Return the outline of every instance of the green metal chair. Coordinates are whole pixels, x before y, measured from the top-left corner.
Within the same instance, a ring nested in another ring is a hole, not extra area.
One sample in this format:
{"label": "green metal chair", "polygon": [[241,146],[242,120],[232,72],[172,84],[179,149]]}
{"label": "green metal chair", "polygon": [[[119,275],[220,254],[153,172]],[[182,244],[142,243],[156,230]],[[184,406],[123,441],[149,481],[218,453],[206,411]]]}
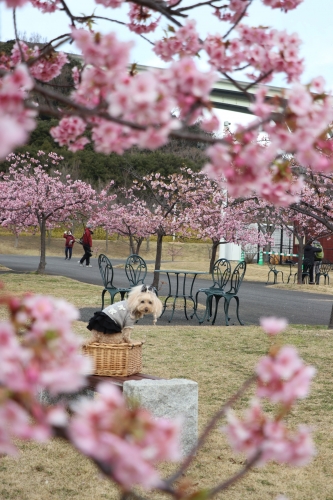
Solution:
{"label": "green metal chair", "polygon": [[129,282],[131,288],[140,284],[144,284],[144,282],[147,272],[147,267],[146,263],[143,258],[136,254],[132,254],[127,258],[125,266],[125,272]]}
{"label": "green metal chair", "polygon": [[326,286],[326,281],[327,279],[329,285],[329,273],[332,269],[332,263],[323,260],[321,266],[320,264],[319,272],[316,274],[315,279],[316,284],[319,285],[321,275],[322,276],[324,277],[324,283]]}
{"label": "green metal chair", "polygon": [[[198,319],[200,324],[204,322],[205,320],[209,321],[212,315],[212,304],[213,298],[219,296],[223,296],[224,290],[230,278],[231,274],[231,266],[229,260],[222,258],[217,260],[214,264],[212,273],[213,285],[208,288],[202,288],[197,291],[195,299],[195,310],[191,318],[195,315]],[[206,293],[206,307],[204,315],[202,318],[199,318],[197,311],[199,293]]]}
{"label": "green metal chair", "polygon": [[113,305],[116,294],[120,294],[122,300],[124,300],[125,295],[130,291],[130,288],[119,288],[114,285],[113,284],[114,273],[112,265],[110,260],[104,254],[100,254],[98,258],[98,264],[103,283],[104,289],[102,292],[102,311],[104,308],[104,297],[106,292],[110,293],[111,301]]}
{"label": "green metal chair", "polygon": [[[302,266],[302,283],[304,283],[309,282],[310,278],[310,266],[314,264],[308,259],[303,259]],[[298,272],[295,272],[294,277],[294,282],[295,284],[298,274]]]}
{"label": "green metal chair", "polygon": [[[238,292],[246,271],[246,262],[242,260],[235,268],[232,274],[230,281],[230,289],[223,294],[224,300],[224,304],[225,322],[227,327],[229,324],[229,315],[228,317],[229,306],[233,297],[236,301],[236,315],[239,322],[242,326],[244,324],[239,317],[239,301]],[[215,314],[212,323],[214,325],[217,313],[218,305],[218,300],[216,303]]]}
{"label": "green metal chair", "polygon": [[269,270],[266,284],[270,283],[269,282],[269,277],[272,272],[274,276],[273,284],[276,284],[277,282],[278,274],[281,273],[282,277],[282,282],[284,283],[283,271],[276,268],[277,264],[276,264],[273,262],[271,262],[271,258],[270,258],[267,264],[268,264]]}

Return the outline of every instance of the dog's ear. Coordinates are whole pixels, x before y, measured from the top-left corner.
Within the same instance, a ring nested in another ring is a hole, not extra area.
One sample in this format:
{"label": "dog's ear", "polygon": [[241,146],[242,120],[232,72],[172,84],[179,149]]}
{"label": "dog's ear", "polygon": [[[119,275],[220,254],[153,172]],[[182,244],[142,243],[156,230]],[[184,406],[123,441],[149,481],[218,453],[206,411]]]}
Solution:
{"label": "dog's ear", "polygon": [[147,292],[147,286],[146,285],[142,285],[141,292],[143,293]]}
{"label": "dog's ear", "polygon": [[157,296],[158,296],[157,289],[152,285],[151,284],[148,288],[148,292],[149,291],[153,293]]}

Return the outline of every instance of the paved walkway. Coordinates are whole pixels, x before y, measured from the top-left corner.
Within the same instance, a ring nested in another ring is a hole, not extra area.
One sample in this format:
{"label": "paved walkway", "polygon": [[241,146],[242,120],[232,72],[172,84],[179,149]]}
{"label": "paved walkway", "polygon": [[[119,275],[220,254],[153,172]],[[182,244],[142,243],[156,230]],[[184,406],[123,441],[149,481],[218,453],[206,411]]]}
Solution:
{"label": "paved walkway", "polygon": [[[332,295],[327,295],[275,289],[262,283],[244,281],[241,286],[239,294],[240,302],[240,316],[245,324],[258,324],[260,316],[267,316],[271,315],[288,318],[289,322],[295,324],[322,325],[327,326],[329,322],[333,300]],[[46,273],[53,275],[62,275],[86,283],[100,285],[102,290],[102,283],[96,259],[92,259],[92,268],[79,267],[77,260],[66,261],[59,257],[47,257]],[[34,256],[0,255],[0,263],[16,272],[31,272],[37,270],[39,258]],[[198,321],[194,318],[188,322],[184,316],[183,309],[176,309],[171,325],[198,325]],[[114,282],[119,286],[127,286],[127,280],[123,269],[115,269],[115,277]],[[96,309],[92,307],[81,309],[81,321],[88,321]],[[216,326],[224,325],[223,304],[221,300]],[[210,280],[197,279],[195,289],[210,286]],[[231,324],[238,324],[235,316],[234,305],[235,301],[233,300],[230,307]],[[168,318],[170,313],[166,311],[164,315],[158,320],[158,324],[168,325]],[[167,284],[163,284],[160,290],[160,295],[165,295],[167,291]],[[140,324],[152,324],[151,317],[140,320]],[[112,259],[113,265],[123,264],[126,260]],[[148,273],[146,281],[148,285],[152,282],[152,273]],[[160,281],[164,281],[163,276]],[[181,299],[178,304],[182,304]]]}

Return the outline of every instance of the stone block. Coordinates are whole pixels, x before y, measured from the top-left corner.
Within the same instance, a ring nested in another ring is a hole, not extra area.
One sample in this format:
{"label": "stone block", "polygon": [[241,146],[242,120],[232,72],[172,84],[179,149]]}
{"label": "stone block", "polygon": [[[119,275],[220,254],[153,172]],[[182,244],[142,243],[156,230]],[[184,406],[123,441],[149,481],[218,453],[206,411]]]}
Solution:
{"label": "stone block", "polygon": [[193,381],[185,379],[155,380],[144,379],[139,381],[126,381],[123,385],[123,392],[126,397],[138,401],[141,406],[147,409],[156,417],[163,417],[170,418],[181,417],[183,422],[181,437],[182,455],[187,456],[196,444],[198,437],[198,384]]}
{"label": "stone block", "polygon": [[65,406],[69,406],[84,397],[92,399],[94,398],[95,392],[90,389],[85,388],[75,393],[64,393],[53,396],[45,389],[39,392],[39,400],[44,406],[48,406],[55,405],[59,403],[65,404]]}

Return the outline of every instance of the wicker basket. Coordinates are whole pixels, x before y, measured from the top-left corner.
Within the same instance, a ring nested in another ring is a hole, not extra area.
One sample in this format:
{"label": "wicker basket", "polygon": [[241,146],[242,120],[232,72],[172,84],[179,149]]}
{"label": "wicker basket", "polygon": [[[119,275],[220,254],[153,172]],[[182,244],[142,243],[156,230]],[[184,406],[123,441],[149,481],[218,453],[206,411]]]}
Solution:
{"label": "wicker basket", "polygon": [[128,344],[111,344],[93,343],[83,347],[83,354],[92,357],[94,364],[94,375],[113,376],[127,376],[139,373],[142,369],[142,346],[143,342],[135,342]]}

